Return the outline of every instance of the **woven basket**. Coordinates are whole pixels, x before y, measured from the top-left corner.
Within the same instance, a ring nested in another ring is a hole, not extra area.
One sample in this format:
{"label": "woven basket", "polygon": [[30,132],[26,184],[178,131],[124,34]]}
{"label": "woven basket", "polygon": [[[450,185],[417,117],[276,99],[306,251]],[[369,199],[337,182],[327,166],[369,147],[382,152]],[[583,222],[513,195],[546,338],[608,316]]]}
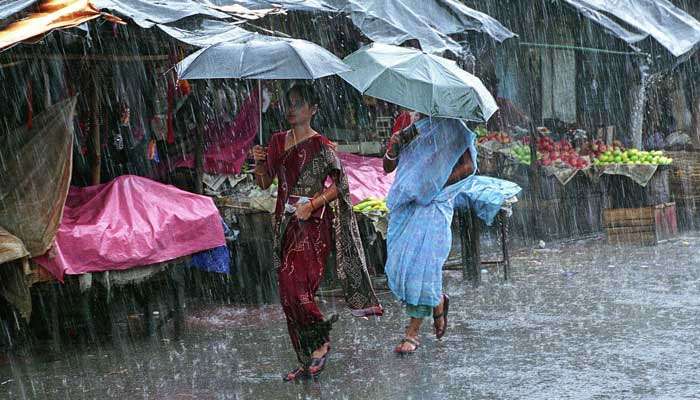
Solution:
{"label": "woven basket", "polygon": [[667,152],[667,155],[674,159],[672,171],[670,178],[670,184],[672,196],[677,197],[700,197],[700,152],[694,151],[678,151],[674,152]]}

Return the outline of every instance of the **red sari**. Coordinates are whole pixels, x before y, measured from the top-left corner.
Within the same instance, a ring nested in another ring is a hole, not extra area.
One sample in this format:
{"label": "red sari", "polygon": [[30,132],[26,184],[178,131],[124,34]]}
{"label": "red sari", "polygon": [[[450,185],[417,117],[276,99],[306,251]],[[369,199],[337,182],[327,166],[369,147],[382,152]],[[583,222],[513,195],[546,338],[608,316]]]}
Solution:
{"label": "red sari", "polygon": [[[275,215],[275,242],[273,260],[278,272],[280,298],[286,317],[290,338],[301,364],[308,364],[312,352],[329,340],[329,332],[333,321],[326,321],[315,302],[315,295],[323,276],[328,257],[332,249],[336,247],[337,273],[346,293],[346,300],[355,315],[381,315],[381,309],[371,286],[364,259],[364,251],[359,240],[359,231],[351,209],[347,180],[329,140],[320,135],[313,136],[284,151],[286,131],[273,135],[268,146],[267,164],[270,176],[278,177],[278,194]],[[330,205],[304,222],[299,220],[293,214],[284,209],[291,196],[316,197],[325,189],[325,183],[330,176],[338,188],[337,212],[333,212]]]}

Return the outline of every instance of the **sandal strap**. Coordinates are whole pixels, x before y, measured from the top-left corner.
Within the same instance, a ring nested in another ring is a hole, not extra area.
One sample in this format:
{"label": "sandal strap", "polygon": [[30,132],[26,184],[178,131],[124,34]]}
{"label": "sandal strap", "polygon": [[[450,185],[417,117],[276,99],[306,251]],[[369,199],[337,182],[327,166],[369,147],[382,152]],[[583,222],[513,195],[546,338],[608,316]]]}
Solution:
{"label": "sandal strap", "polygon": [[417,348],[420,344],[419,342],[411,338],[406,337],[401,340],[401,344],[408,342],[409,343],[413,345]]}
{"label": "sandal strap", "polygon": [[307,371],[305,367],[301,366],[287,373],[284,377],[284,381],[289,381],[294,380],[300,377],[306,375]]}

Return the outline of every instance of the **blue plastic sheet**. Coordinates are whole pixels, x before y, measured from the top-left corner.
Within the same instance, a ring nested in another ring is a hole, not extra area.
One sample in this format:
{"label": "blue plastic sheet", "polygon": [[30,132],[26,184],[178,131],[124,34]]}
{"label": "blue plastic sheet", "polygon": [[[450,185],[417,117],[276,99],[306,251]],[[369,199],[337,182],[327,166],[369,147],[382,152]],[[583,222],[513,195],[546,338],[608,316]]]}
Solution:
{"label": "blue plastic sheet", "polygon": [[[198,269],[208,272],[222,273],[226,274],[230,274],[230,255],[228,247],[224,245],[205,251],[194,254],[191,258],[191,266]],[[227,225],[222,221],[225,237],[229,238],[233,233]]]}

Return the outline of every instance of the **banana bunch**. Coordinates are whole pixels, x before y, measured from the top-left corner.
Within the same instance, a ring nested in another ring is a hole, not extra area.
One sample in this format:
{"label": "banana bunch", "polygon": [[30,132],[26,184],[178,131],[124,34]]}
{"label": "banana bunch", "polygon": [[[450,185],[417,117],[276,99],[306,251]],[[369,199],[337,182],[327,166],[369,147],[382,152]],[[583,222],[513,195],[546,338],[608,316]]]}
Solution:
{"label": "banana bunch", "polygon": [[387,213],[388,209],[386,205],[386,201],[382,199],[368,198],[363,200],[359,203],[352,207],[355,212],[365,213],[376,212],[382,214]]}

